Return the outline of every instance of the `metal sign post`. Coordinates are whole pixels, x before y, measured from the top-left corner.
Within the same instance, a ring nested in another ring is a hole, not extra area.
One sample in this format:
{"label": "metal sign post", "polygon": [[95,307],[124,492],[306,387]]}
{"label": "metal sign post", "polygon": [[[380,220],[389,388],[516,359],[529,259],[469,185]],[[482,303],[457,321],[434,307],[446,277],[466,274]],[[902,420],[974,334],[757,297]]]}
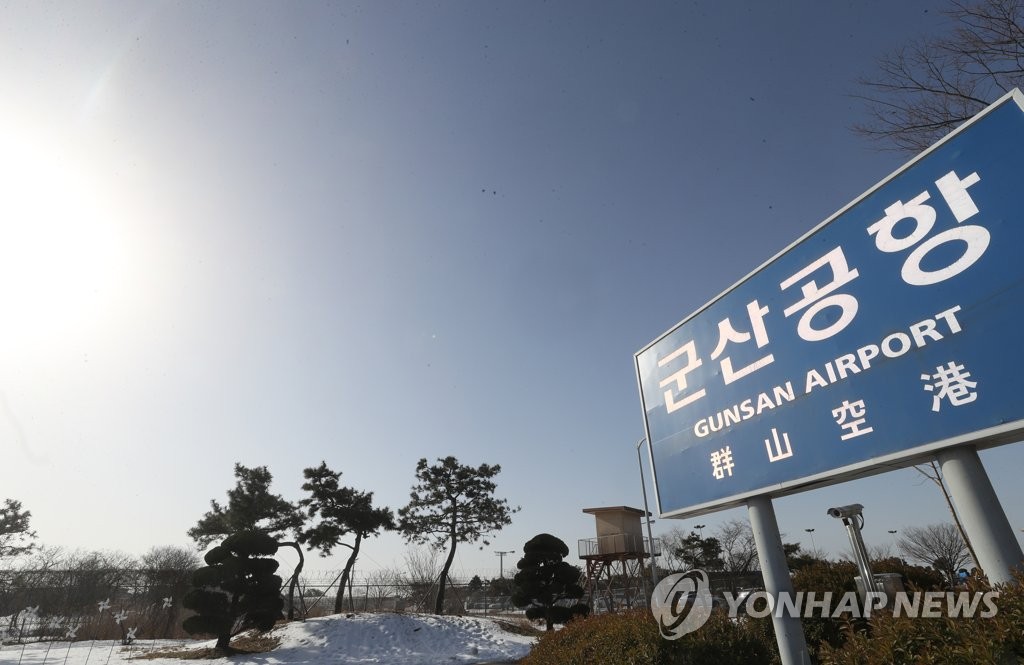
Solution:
{"label": "metal sign post", "polygon": [[976,562],[992,584],[1006,583],[1013,580],[1012,569],[1021,567],[1024,555],[977,453],[973,447],[960,447],[941,451],[937,456],[943,476],[977,556],[980,560]]}
{"label": "metal sign post", "polygon": [[[747,501],[749,519],[756,545],[766,591],[775,601],[777,606],[780,594],[792,595],[794,591],[772,502],[769,498],[763,496],[753,498]],[[791,616],[784,612],[773,612],[773,624],[783,665],[807,665],[811,663],[802,624],[799,617]]]}

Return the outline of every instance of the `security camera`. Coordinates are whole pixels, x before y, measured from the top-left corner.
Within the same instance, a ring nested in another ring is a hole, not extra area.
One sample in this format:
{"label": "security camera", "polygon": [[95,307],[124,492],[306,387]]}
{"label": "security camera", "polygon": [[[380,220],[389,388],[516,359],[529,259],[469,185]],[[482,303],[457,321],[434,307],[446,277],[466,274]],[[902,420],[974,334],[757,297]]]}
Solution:
{"label": "security camera", "polygon": [[860,504],[851,504],[851,505],[829,508],[826,513],[831,517],[839,519],[846,519],[862,514],[863,506]]}

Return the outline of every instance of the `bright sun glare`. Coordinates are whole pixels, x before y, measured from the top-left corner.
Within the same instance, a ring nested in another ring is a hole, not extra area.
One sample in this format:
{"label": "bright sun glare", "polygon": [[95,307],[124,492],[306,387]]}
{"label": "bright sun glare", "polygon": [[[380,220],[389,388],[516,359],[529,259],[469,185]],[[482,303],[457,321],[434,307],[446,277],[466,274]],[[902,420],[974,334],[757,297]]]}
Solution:
{"label": "bright sun glare", "polygon": [[113,225],[105,218],[94,187],[90,186],[87,172],[65,153],[37,136],[5,134],[0,128],[0,336],[0,355],[26,358],[49,353],[101,323],[116,293],[121,274],[123,252]]}

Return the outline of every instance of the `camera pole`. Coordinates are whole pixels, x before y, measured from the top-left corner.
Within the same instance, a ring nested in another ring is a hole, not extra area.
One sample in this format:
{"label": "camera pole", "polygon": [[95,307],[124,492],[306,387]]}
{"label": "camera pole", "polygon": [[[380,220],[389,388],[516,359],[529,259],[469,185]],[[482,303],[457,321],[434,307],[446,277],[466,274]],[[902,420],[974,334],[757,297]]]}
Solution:
{"label": "camera pole", "polygon": [[871,598],[870,593],[878,591],[874,579],[869,558],[861,533],[864,523],[862,504],[851,504],[851,505],[828,509],[827,513],[830,517],[841,519],[847,531],[851,546],[863,584],[864,594],[865,599]]}

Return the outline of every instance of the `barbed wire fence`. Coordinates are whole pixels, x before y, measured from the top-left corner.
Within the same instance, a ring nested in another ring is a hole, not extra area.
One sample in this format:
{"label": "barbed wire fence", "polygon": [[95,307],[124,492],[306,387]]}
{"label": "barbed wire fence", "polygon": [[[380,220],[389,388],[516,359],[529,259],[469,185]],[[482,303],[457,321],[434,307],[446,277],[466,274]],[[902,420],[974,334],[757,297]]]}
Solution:
{"label": "barbed wire fence", "polygon": [[[438,587],[438,579],[414,581],[392,571],[376,571],[350,580],[343,597],[341,607],[344,612],[395,612],[432,613]],[[476,585],[460,581],[448,582],[445,593],[445,613],[478,615],[521,614],[511,603],[510,595],[495,589],[489,584]],[[297,606],[297,614],[309,617],[331,614],[337,600],[339,575],[325,572],[301,576],[299,582],[301,593],[301,604]]]}
{"label": "barbed wire fence", "polygon": [[[124,646],[158,640],[184,641],[192,638],[182,630],[182,621],[193,612],[182,607],[181,599],[191,587],[191,570],[166,570],[110,567],[102,568],[0,570],[0,648],[43,642],[110,641]],[[387,612],[432,613],[437,591],[437,579],[416,579],[415,575],[393,570],[378,570],[351,578],[340,606],[343,612]],[[489,616],[521,614],[508,596],[487,583],[472,584],[456,579],[446,584],[445,613]],[[309,618],[333,614],[341,571],[318,571],[300,576],[294,602],[296,618]],[[281,593],[288,602],[287,584]],[[289,572],[281,569],[281,576],[287,579]]]}
{"label": "barbed wire fence", "polygon": [[181,598],[191,585],[191,571],[108,568],[89,569],[0,570],[0,643],[15,643],[65,638],[70,634],[73,639],[120,639],[128,644],[142,634],[149,638],[183,638]]}

